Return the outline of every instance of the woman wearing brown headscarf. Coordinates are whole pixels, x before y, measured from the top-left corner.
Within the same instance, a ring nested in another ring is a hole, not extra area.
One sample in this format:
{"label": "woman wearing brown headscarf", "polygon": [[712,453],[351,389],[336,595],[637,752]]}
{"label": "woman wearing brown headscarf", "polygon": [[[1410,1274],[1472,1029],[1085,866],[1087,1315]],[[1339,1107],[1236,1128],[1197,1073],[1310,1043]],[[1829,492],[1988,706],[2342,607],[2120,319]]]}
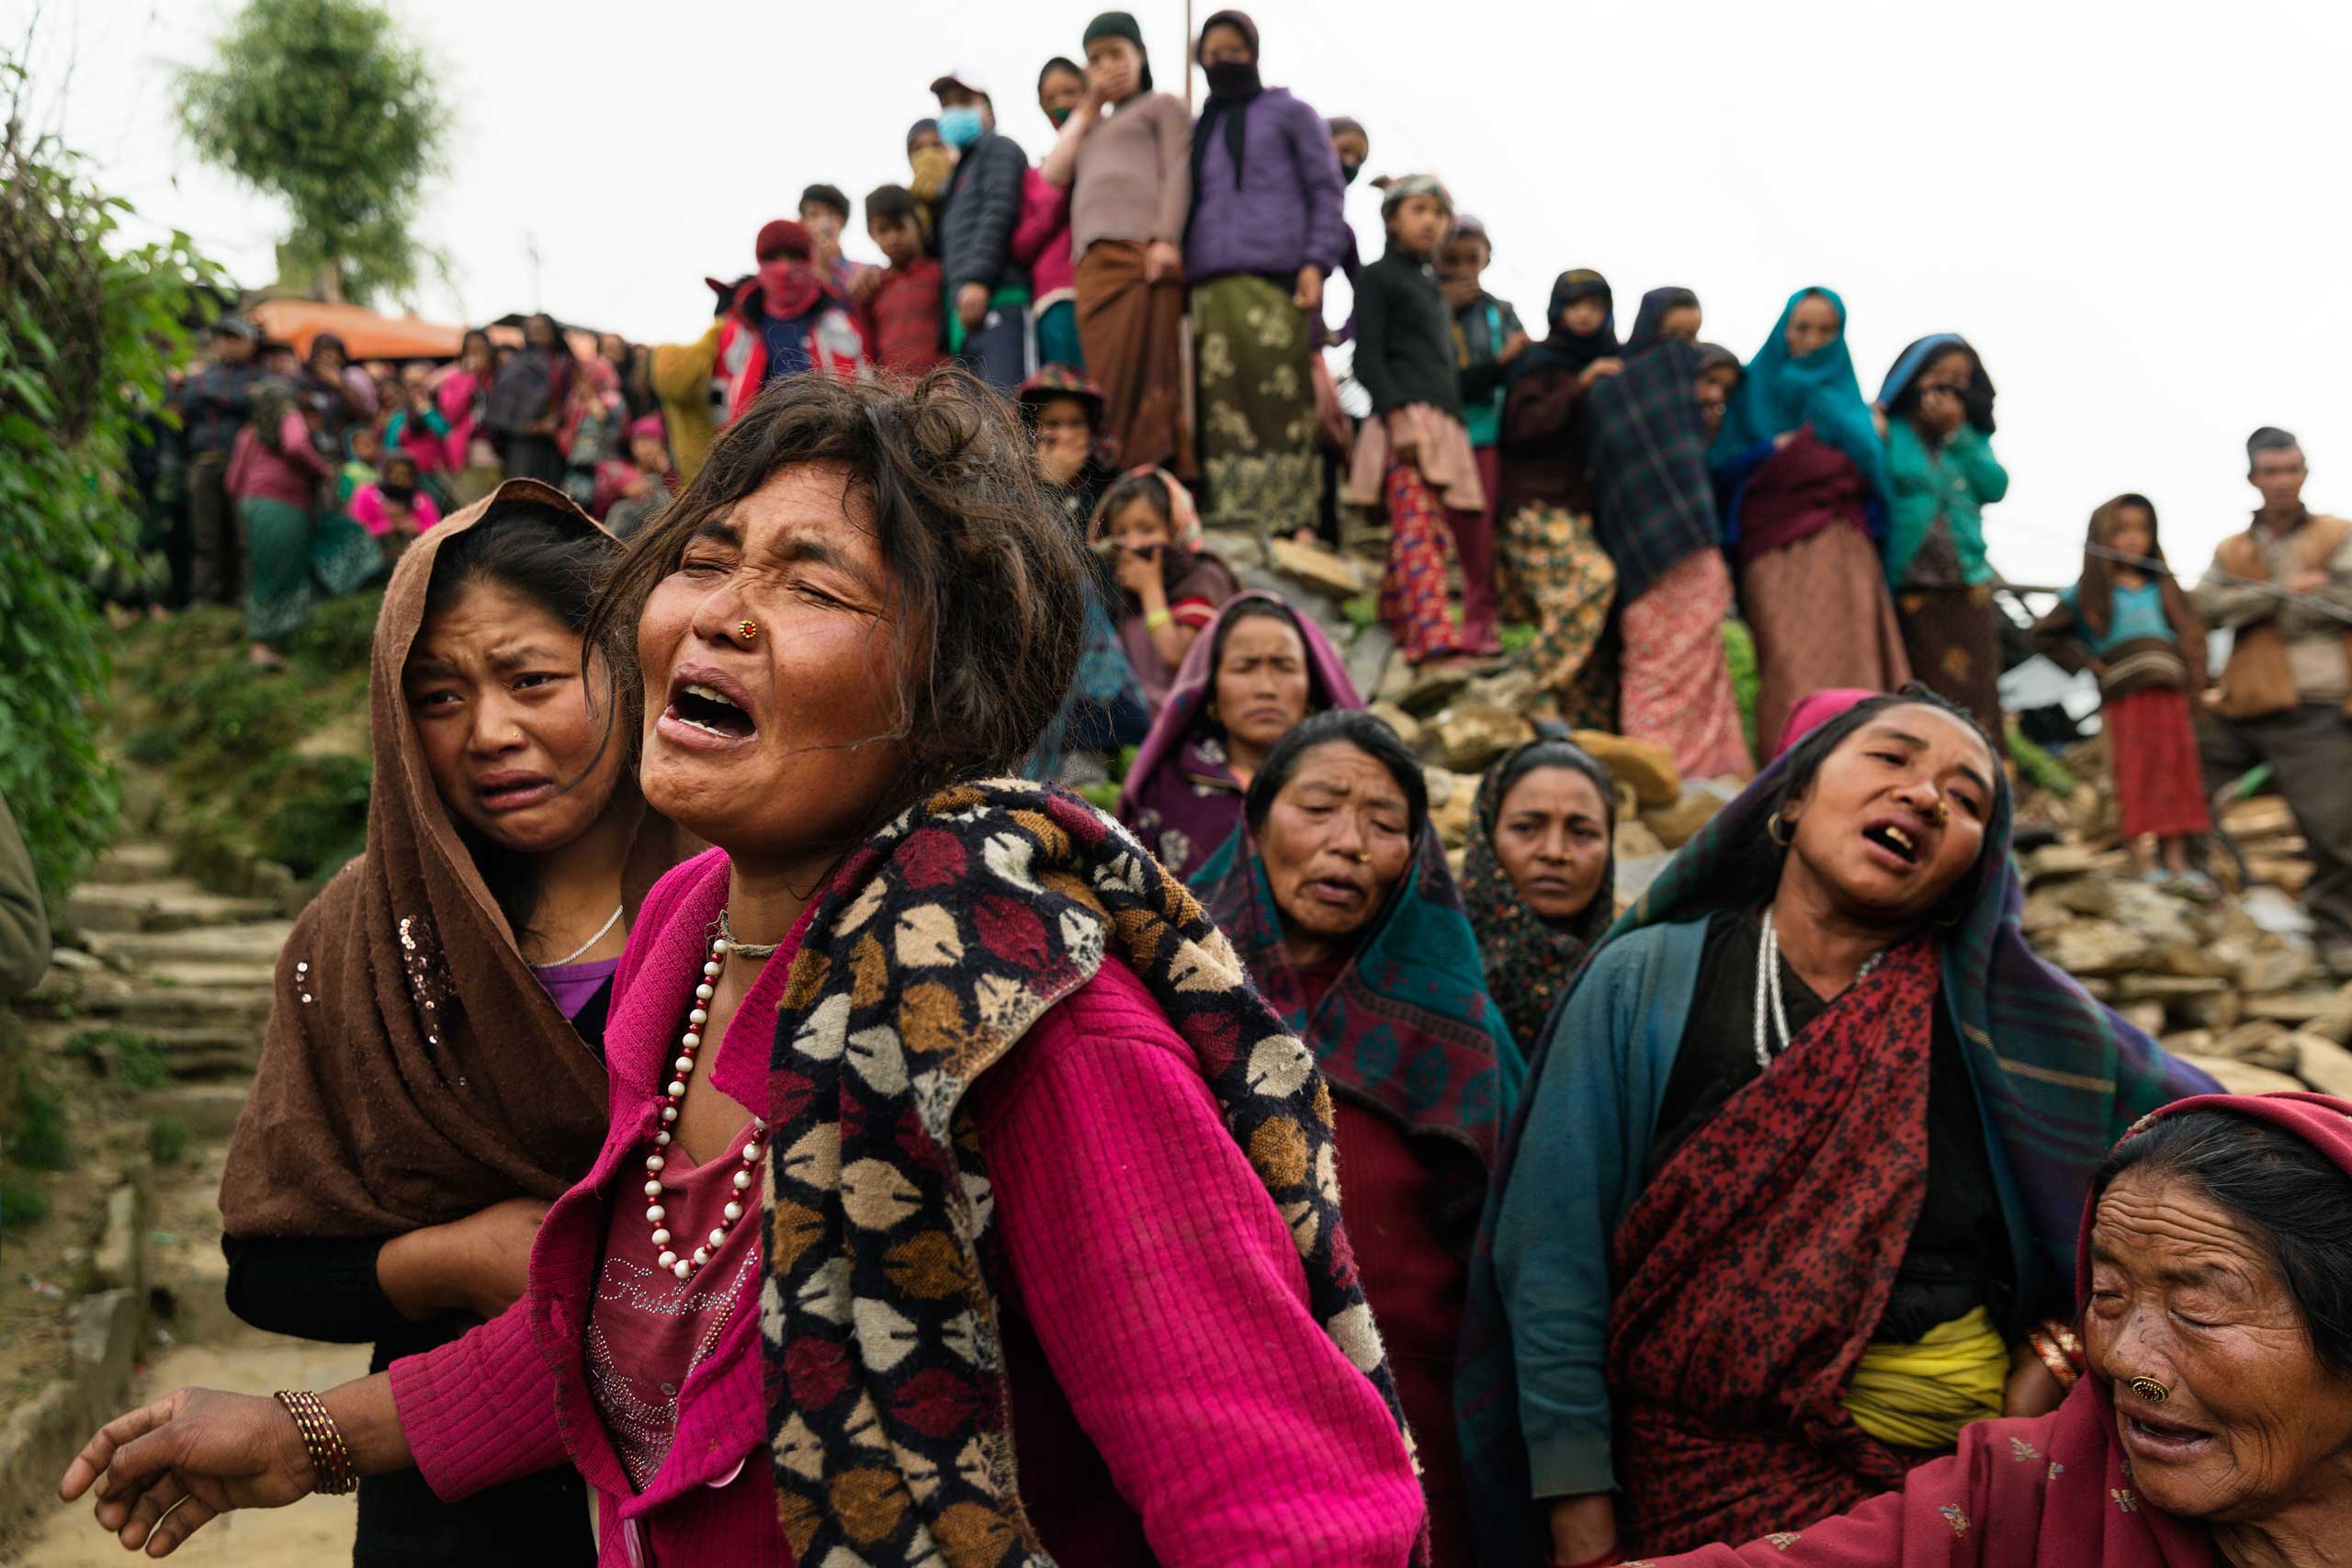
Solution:
{"label": "woman wearing brown headscarf", "polygon": [[[220,1193],[232,1309],[257,1326],[319,1339],[376,1342],[374,1366],[447,1340],[521,1296],[528,1246],[541,1212],[584,1170],[604,1139],[604,1016],[631,912],[655,878],[683,856],[680,832],[646,810],[633,778],[635,723],[604,655],[582,644],[589,601],[617,543],[552,490],[516,480],[417,540],[396,570],[375,630],[370,713],[377,768],[365,853],[332,880],[298,921],[277,964],[276,1000],[259,1072],[231,1150]],[[356,1562],[586,1562],[593,1555],[578,1477],[557,1470],[454,1504],[441,1504],[412,1472],[370,1479],[361,1486]]]}

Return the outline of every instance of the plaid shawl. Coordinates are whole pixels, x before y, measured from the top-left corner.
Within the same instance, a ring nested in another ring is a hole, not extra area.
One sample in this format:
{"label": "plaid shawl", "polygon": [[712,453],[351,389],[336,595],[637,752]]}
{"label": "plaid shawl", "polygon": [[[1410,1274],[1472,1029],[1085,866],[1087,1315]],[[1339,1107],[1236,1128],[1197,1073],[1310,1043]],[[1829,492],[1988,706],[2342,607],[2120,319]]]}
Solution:
{"label": "plaid shawl", "polygon": [[[1968,913],[1955,927],[1937,927],[1943,1002],[1955,1021],[2001,1155],[1994,1164],[2018,1269],[2018,1298],[2037,1301],[2063,1294],[2074,1276],[2079,1223],[2093,1172],[2122,1134],[2141,1116],[2178,1098],[2214,1091],[2208,1076],[2166,1055],[2151,1039],[2088,996],[2074,978],[2033,954],[2021,931],[2023,885],[2011,853],[2013,803],[2007,781],[1996,774],[1999,787]],[[1490,1247],[1494,1224],[1526,1125],[1523,1108],[1503,1142],[1472,1268],[1457,1394],[1465,1467],[1479,1493],[1482,1538],[1499,1529],[1494,1511],[1510,1507],[1532,1520],[1510,1337]],[[1773,798],[1791,761],[1784,754],[1684,847],[1602,940],[1602,946],[1646,927],[1702,920],[1719,909],[1760,902],[1771,889],[1754,875]],[[1533,1049],[1521,1108],[1533,1103],[1550,1040]]]}
{"label": "plaid shawl", "polygon": [[951,786],[904,814],[845,861],[811,914],[780,1006],[770,1083],[772,1127],[762,1314],[770,1437],[780,1519],[797,1562],[806,1564],[971,1568],[1049,1565],[1018,1496],[984,1154],[958,1110],[976,1079],[1005,1056],[1045,1011],[1082,987],[1114,952],[1131,966],[1193,1052],[1227,1122],[1294,1232],[1315,1317],[1398,1414],[1394,1383],[1341,1228],[1330,1093],[1312,1057],[1251,989],[1236,953],[1190,895],[1107,817],[1063,792],[1002,779]]}
{"label": "plaid shawl", "polygon": [[1722,536],[1707,461],[1707,442],[1693,389],[1701,357],[1696,345],[1667,339],[1628,360],[1623,373],[1598,382],[1587,395],[1586,424],[1596,491],[1596,536],[1618,569],[1618,603],[1630,604],[1668,570],[1700,550],[1721,547]]}
{"label": "plaid shawl", "polygon": [[1518,1096],[1524,1067],[1502,1016],[1489,996],[1478,949],[1434,829],[1425,825],[1403,875],[1370,925],[1343,973],[1312,1010],[1283,945],[1283,923],[1257,846],[1245,825],[1193,875],[1193,885],[1269,1004],[1312,1050],[1322,1071],[1340,1090],[1415,1136],[1432,1137],[1468,1148],[1488,1170]]}

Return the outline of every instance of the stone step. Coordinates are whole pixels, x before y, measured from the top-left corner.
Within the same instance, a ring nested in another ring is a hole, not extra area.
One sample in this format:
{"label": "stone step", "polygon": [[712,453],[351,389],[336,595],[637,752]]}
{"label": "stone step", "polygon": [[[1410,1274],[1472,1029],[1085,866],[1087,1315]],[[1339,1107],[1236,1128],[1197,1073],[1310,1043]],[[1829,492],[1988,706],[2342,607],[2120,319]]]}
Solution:
{"label": "stone step", "polygon": [[265,919],[277,912],[271,901],[214,894],[186,878],[164,878],[140,882],[88,884],[77,888],[69,897],[67,912],[70,922],[82,931],[116,933],[171,931]]}
{"label": "stone step", "polygon": [[88,945],[100,958],[137,967],[170,963],[254,963],[273,964],[293,929],[291,920],[258,919],[240,923],[171,931],[93,933]]}
{"label": "stone step", "polygon": [[108,1020],[122,1027],[141,1031],[186,1027],[244,1031],[257,1040],[268,1018],[272,998],[267,987],[153,985],[139,980],[105,979],[96,980],[85,988],[79,1003],[85,1015]]}
{"label": "stone step", "polygon": [[180,1083],[230,1082],[241,1096],[249,1086],[259,1058],[263,1031],[210,1025],[148,1025],[135,1031],[161,1052],[173,1081]]}
{"label": "stone step", "polygon": [[219,991],[234,990],[256,992],[266,998],[275,988],[275,961],[227,960],[214,961],[168,960],[139,966],[138,977],[153,985],[202,988]]}
{"label": "stone step", "polygon": [[172,852],[168,845],[155,840],[133,840],[117,843],[83,874],[83,884],[119,885],[142,883],[169,878],[172,869]]}
{"label": "stone step", "polygon": [[176,1083],[155,1090],[141,1099],[140,1109],[153,1118],[172,1117],[186,1125],[192,1145],[225,1144],[232,1136],[249,1093],[249,1083]]}

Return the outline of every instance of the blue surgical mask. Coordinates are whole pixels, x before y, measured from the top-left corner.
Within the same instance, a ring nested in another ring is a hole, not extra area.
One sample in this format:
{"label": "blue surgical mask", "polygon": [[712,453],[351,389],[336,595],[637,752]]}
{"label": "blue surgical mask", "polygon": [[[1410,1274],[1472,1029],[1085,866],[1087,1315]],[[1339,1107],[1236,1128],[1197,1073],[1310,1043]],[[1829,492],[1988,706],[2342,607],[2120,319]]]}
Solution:
{"label": "blue surgical mask", "polygon": [[961,151],[968,148],[978,140],[984,128],[980,109],[973,105],[944,109],[938,118],[938,128],[942,140],[948,145]]}

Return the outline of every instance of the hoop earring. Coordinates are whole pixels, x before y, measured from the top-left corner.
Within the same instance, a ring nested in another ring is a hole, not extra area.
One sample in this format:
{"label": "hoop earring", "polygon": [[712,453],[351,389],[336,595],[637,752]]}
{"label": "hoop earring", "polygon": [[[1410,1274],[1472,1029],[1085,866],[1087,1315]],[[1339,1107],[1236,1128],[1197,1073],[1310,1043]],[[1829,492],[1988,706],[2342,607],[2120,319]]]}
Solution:
{"label": "hoop earring", "polygon": [[[1776,809],[1769,818],[1766,825],[1768,836],[1776,846],[1785,849],[1790,847],[1793,840],[1793,830],[1783,819],[1780,811]],[[1783,832],[1787,833],[1787,837],[1782,836]]]}

